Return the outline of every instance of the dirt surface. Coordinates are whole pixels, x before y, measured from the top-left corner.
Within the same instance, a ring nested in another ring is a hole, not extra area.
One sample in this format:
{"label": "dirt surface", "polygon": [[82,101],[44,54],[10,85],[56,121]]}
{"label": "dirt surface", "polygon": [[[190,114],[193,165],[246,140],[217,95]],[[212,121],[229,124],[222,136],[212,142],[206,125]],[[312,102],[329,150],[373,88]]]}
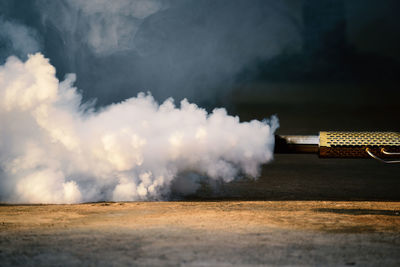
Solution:
{"label": "dirt surface", "polygon": [[267,264],[276,265],[321,265],[398,266],[400,262],[400,202],[290,201],[220,201],[216,202],[148,202],[126,203],[100,203],[73,205],[0,205],[0,266],[31,265],[100,265],[105,266],[116,265],[227,266],[231,265],[252,266]]}

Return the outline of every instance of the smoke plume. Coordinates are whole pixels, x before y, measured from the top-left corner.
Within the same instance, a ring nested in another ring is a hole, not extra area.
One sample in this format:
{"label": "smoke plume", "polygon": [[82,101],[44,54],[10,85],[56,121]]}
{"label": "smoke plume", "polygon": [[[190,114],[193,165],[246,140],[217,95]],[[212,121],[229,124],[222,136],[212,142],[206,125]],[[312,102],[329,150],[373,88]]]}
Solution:
{"label": "smoke plume", "polygon": [[162,199],[168,198],[172,182],[179,183],[176,187],[184,193],[193,192],[196,188],[196,176],[228,182],[240,176],[258,177],[261,164],[271,161],[273,156],[274,132],[278,125],[276,117],[266,121],[239,122],[239,118],[227,115],[225,109],[215,109],[211,114],[184,99],[177,108],[171,98],[159,105],[149,93],[141,93],[120,103],[107,106],[95,112],[89,104],[82,103],[82,97],[74,87],[75,75],[70,74],[60,83],[55,76],[56,70],[42,54],[29,55],[27,62],[23,62],[16,57],[10,57],[0,69],[0,201],[23,203],[73,203],[106,200],[120,201]]}
{"label": "smoke plume", "polygon": [[53,1],[43,0],[35,0],[32,8],[40,19],[37,23],[46,40],[43,53],[50,58],[57,69],[59,80],[68,72],[77,73],[77,84],[82,91],[85,101],[96,97],[98,106],[120,101],[135,95],[144,89],[151,91],[156,100],[162,101],[169,97],[180,99],[187,98],[198,103],[202,103],[212,106],[216,103],[223,103],[232,88],[238,85],[238,78],[243,70],[258,60],[268,60],[284,52],[289,53],[299,50],[302,44],[300,26],[292,7],[292,1],[255,0],[251,1],[245,0],[113,0],[92,0],[88,1],[68,0]]}
{"label": "smoke plume", "polygon": [[12,54],[25,59],[28,54],[38,52],[41,50],[41,46],[38,40],[37,32],[33,29],[25,25],[20,24],[14,21],[9,21],[0,16],[0,63],[5,63],[1,60],[6,58]]}

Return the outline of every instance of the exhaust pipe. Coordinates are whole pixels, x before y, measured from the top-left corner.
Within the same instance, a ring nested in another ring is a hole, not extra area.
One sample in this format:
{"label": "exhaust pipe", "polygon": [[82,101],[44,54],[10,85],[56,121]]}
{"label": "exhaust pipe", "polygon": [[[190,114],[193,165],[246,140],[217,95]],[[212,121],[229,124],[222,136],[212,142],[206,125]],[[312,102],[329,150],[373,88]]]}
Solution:
{"label": "exhaust pipe", "polygon": [[317,135],[275,135],[275,153],[306,153],[317,154],[321,158],[373,158],[384,163],[400,163],[400,133],[394,132],[355,132],[333,131],[322,131]]}

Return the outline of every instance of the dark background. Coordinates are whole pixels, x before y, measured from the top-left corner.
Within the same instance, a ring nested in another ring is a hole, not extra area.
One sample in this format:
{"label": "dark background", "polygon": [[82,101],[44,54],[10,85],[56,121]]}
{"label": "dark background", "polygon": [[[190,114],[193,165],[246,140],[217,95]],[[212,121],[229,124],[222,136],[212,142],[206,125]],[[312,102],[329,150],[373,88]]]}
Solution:
{"label": "dark background", "polygon": [[[276,113],[280,120],[279,134],[316,134],[321,130],[400,130],[400,94],[398,86],[400,74],[400,22],[398,18],[400,2],[395,0],[323,0],[263,1],[259,0],[149,1],[44,1],[0,0],[0,60],[2,64],[11,53],[25,59],[28,53],[41,51],[57,69],[57,75],[60,80],[69,72],[78,74],[76,84],[86,101],[96,100],[97,107],[121,101],[142,91],[149,91],[160,101],[173,96],[177,101],[186,98],[210,110],[217,106],[225,106],[231,115],[239,115],[241,120],[262,119]],[[312,155],[278,155],[274,163],[265,166],[261,180],[240,182],[224,185],[218,196],[237,198],[264,199],[367,199],[400,200],[400,169],[396,166],[387,166],[372,160],[324,160]],[[200,197],[216,197],[205,190]]]}

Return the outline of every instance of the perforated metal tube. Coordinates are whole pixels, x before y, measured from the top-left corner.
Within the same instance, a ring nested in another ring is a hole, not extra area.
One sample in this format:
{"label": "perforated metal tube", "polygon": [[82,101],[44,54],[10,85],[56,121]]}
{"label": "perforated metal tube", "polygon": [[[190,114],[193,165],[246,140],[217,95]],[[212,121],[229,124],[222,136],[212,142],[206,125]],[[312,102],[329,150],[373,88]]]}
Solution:
{"label": "perforated metal tube", "polygon": [[[386,162],[385,159],[393,159],[400,158],[400,133],[394,132],[355,132],[333,131],[320,131],[319,136],[315,135],[284,135],[276,136],[276,144],[275,153],[316,153],[322,158],[369,158],[371,157]],[[390,162],[400,163],[400,161],[392,161]]]}
{"label": "perforated metal tube", "polygon": [[349,158],[360,158],[371,157],[367,152],[367,147],[370,152],[379,157],[385,158],[389,158],[392,156],[382,152],[384,151],[388,151],[393,153],[400,152],[400,134],[395,132],[336,132],[338,131],[326,132],[324,131],[319,133],[319,157],[326,157]]}

